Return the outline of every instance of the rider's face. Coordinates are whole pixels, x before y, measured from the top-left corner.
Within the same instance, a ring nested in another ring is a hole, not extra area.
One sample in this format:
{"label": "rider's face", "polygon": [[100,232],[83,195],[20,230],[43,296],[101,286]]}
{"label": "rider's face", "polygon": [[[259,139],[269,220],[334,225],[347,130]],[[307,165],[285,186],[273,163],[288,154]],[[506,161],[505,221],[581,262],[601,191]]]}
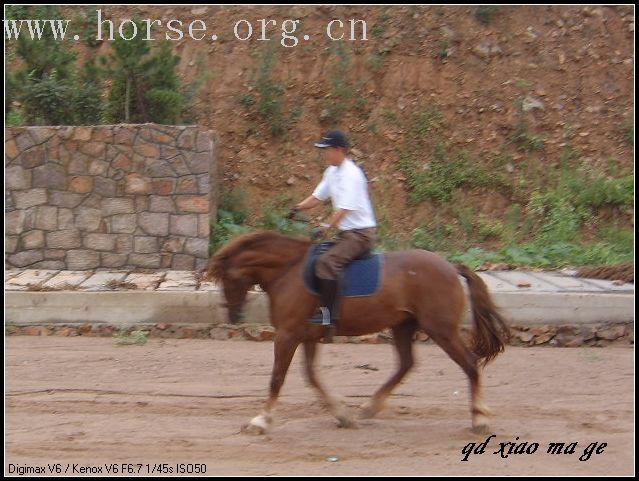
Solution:
{"label": "rider's face", "polygon": [[336,166],[340,165],[342,161],[343,161],[345,157],[345,153],[344,149],[337,147],[328,147],[323,149],[324,151],[324,157],[326,161],[329,165]]}

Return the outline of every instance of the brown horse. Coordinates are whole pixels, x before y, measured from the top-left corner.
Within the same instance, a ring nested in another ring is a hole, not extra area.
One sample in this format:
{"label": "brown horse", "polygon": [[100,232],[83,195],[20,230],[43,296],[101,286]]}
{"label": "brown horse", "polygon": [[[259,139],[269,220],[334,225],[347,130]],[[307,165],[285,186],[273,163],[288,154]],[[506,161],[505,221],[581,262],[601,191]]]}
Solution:
{"label": "brown horse", "polygon": [[[416,329],[423,329],[464,371],[470,379],[472,427],[475,432],[486,432],[489,411],[482,401],[479,365],[483,365],[502,352],[510,331],[497,311],[482,280],[465,266],[451,264],[434,253],[422,250],[384,253],[384,270],[380,289],[373,296],[342,299],[336,335],[355,336],[373,333],[391,327],[400,361],[398,370],[363,406],[362,417],[372,417],[382,409],[385,400],[413,365],[412,340]],[[310,383],[319,393],[323,401],[342,427],[351,426],[352,422],[340,404],[330,396],[316,378],[313,365],[318,341],[326,334],[325,327],[306,322],[318,305],[318,298],[309,292],[304,285],[302,275],[304,259],[311,245],[310,241],[291,238],[274,232],[262,231],[242,235],[223,246],[208,263],[207,276],[222,283],[231,323],[238,322],[248,289],[257,283],[270,298],[270,320],[276,331],[274,342],[274,361],[270,386],[270,395],[262,412],[245,427],[248,432],[265,433],[272,421],[272,410],[297,347],[303,342],[305,352],[306,374]],[[459,331],[465,308],[465,295],[458,273],[468,281],[474,324],[472,352],[462,342]]]}

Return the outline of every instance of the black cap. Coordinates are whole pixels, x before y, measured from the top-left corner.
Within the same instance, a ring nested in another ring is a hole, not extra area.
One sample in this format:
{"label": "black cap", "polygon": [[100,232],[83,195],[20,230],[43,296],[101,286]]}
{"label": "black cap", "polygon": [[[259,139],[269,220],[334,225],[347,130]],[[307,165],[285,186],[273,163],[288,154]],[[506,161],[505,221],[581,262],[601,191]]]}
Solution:
{"label": "black cap", "polygon": [[326,133],[320,140],[313,145],[318,148],[337,147],[341,147],[348,148],[349,146],[348,140],[343,132],[336,130],[331,130]]}

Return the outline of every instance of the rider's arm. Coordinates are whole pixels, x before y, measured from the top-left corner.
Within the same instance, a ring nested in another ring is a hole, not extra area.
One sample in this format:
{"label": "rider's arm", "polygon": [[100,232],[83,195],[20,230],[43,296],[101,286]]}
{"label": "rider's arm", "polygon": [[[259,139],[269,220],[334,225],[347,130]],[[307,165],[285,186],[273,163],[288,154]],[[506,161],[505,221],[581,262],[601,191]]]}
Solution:
{"label": "rider's arm", "polygon": [[332,228],[336,227],[343,218],[344,216],[348,214],[349,210],[345,209],[338,209],[332,214],[326,222],[326,223],[330,226],[326,228]]}
{"label": "rider's arm", "polygon": [[303,201],[299,203],[294,207],[298,209],[303,210],[310,209],[322,204],[322,201],[312,195],[311,195]]}

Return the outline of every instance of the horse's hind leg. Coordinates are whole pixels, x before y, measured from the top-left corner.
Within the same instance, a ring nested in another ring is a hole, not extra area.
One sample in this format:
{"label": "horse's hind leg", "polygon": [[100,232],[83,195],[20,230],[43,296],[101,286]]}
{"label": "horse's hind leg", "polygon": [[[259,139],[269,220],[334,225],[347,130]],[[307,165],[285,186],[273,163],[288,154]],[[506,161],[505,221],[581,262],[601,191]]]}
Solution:
{"label": "horse's hind leg", "polygon": [[392,391],[401,381],[414,364],[412,348],[413,336],[416,330],[417,325],[415,320],[411,319],[393,328],[394,345],[398,353],[400,362],[399,367],[395,374],[373,395],[371,399],[361,406],[362,409],[361,418],[372,418],[383,409],[385,399],[390,395]]}
{"label": "horse's hind leg", "polygon": [[353,427],[354,423],[347,414],[343,405],[331,397],[318,380],[315,374],[314,367],[314,362],[316,353],[317,343],[316,341],[305,341],[304,344],[306,374],[309,382],[319,393],[324,403],[331,413],[338,421],[338,427]]}
{"label": "horse's hind leg", "polygon": [[276,401],[295,352],[300,342],[298,338],[283,330],[276,334],[274,342],[274,361],[270,385],[270,393],[266,405],[260,414],[252,419],[248,424],[243,427],[244,432],[259,434],[264,434],[268,429],[272,422],[271,412]]}
{"label": "horse's hind leg", "polygon": [[459,333],[457,325],[452,323],[446,325],[439,323],[438,329],[428,328],[428,325],[422,325],[425,331],[463,370],[467,375],[470,381],[471,397],[472,431],[481,434],[488,432],[487,416],[491,414],[489,409],[484,404],[481,397],[481,390],[480,373],[477,367],[477,356],[470,351],[464,344]]}

